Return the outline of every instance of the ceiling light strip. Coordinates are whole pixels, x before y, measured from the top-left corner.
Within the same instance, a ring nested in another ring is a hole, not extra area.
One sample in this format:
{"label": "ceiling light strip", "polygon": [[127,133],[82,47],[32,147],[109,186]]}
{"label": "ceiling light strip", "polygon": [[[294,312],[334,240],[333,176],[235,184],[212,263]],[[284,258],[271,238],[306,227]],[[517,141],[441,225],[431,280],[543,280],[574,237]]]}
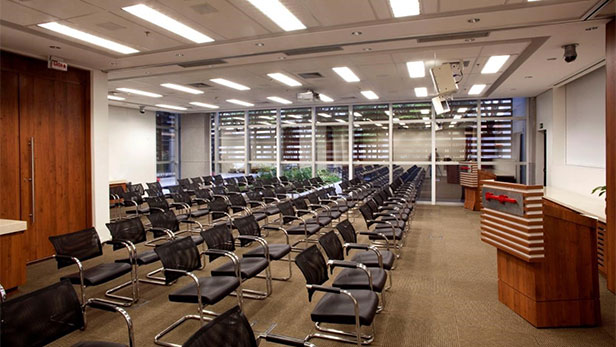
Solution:
{"label": "ceiling light strip", "polygon": [[38,26],[82,41],[117,52],[124,54],[130,54],[139,52],[138,50],[119,43],[96,36],[55,22],[50,22],[46,23],[38,24]]}

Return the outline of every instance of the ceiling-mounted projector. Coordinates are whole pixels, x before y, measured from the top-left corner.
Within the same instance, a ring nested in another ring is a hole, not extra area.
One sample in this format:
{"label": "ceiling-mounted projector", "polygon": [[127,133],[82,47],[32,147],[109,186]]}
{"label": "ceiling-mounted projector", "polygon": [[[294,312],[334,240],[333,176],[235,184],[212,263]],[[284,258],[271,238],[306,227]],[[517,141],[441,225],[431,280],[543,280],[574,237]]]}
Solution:
{"label": "ceiling-mounted projector", "polygon": [[305,92],[301,92],[297,93],[297,100],[302,101],[313,101],[317,99],[318,99],[318,94],[316,93],[312,90],[309,90]]}
{"label": "ceiling-mounted projector", "polygon": [[450,63],[446,63],[439,66],[430,69],[430,72],[434,86],[436,91],[439,96],[447,96],[456,93],[458,90],[458,86]]}

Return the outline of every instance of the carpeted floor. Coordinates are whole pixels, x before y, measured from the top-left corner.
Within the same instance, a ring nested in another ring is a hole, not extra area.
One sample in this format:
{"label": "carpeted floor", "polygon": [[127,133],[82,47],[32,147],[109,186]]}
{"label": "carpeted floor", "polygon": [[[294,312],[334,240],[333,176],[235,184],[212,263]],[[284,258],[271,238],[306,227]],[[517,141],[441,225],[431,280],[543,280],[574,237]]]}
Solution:
{"label": "carpeted floor", "polygon": [[[387,297],[387,308],[377,316],[375,346],[577,346],[615,346],[615,296],[607,291],[604,277],[600,277],[601,299],[603,325],[595,328],[555,329],[536,329],[497,300],[496,250],[479,241],[479,214],[456,207],[418,205],[418,210],[406,246],[394,272],[394,284]],[[274,282],[272,296],[263,301],[245,299],[244,310],[256,331],[263,331],[276,322],[275,333],[303,338],[313,327],[309,315],[315,302],[309,304],[304,278],[295,266],[291,282]],[[141,284],[141,302],[127,309],[134,322],[137,346],[151,346],[155,335],[183,315],[196,313],[196,305],[168,302],[167,293],[191,281],[185,277],[172,287],[166,287]],[[69,346],[80,340],[97,339],[124,343],[126,339],[125,325],[120,317],[108,312],[88,310],[89,325],[85,331],[77,331],[56,342],[51,346]],[[50,260],[28,266],[28,283],[11,296],[18,295],[52,283],[69,270],[56,271],[55,261]],[[199,327],[197,322],[190,322],[167,338],[174,342],[183,342]],[[87,265],[125,255],[106,246],[104,259],[88,261]],[[230,297],[210,309],[221,312],[235,304],[237,299]],[[263,280],[254,279],[245,284],[250,288],[263,288]],[[329,341],[316,339],[311,341],[320,346],[341,345]],[[87,296],[102,296],[104,289],[90,288]],[[280,274],[284,271],[283,263],[273,263],[274,272]],[[154,264],[140,270],[141,275],[158,265]],[[278,239],[272,235],[267,239],[274,243]],[[207,266],[203,275],[216,264]]]}

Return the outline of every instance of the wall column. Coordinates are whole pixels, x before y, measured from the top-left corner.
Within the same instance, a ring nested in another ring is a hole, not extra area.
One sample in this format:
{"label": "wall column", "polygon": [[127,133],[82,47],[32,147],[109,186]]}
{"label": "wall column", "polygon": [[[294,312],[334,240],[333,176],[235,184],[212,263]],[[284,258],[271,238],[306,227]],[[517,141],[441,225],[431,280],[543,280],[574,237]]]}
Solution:
{"label": "wall column", "polygon": [[606,26],[606,158],[607,212],[607,248],[608,254],[607,271],[607,287],[612,292],[616,292],[616,19],[612,19]]}
{"label": "wall column", "polygon": [[110,220],[109,199],[109,163],[108,106],[107,93],[108,89],[107,84],[107,74],[99,71],[91,71],[91,86],[90,90],[91,106],[91,145],[92,199],[92,207],[93,225],[99,234],[102,242],[110,239],[110,235],[105,225]]}

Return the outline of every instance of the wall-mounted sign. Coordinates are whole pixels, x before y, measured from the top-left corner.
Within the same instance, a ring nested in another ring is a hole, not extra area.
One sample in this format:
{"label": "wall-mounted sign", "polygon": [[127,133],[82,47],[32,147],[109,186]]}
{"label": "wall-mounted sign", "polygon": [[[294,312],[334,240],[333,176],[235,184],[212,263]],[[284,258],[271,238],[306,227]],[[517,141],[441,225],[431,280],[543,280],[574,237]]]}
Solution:
{"label": "wall-mounted sign", "polygon": [[48,68],[57,70],[62,71],[67,71],[68,69],[68,64],[66,63],[60,58],[52,56],[48,56]]}

